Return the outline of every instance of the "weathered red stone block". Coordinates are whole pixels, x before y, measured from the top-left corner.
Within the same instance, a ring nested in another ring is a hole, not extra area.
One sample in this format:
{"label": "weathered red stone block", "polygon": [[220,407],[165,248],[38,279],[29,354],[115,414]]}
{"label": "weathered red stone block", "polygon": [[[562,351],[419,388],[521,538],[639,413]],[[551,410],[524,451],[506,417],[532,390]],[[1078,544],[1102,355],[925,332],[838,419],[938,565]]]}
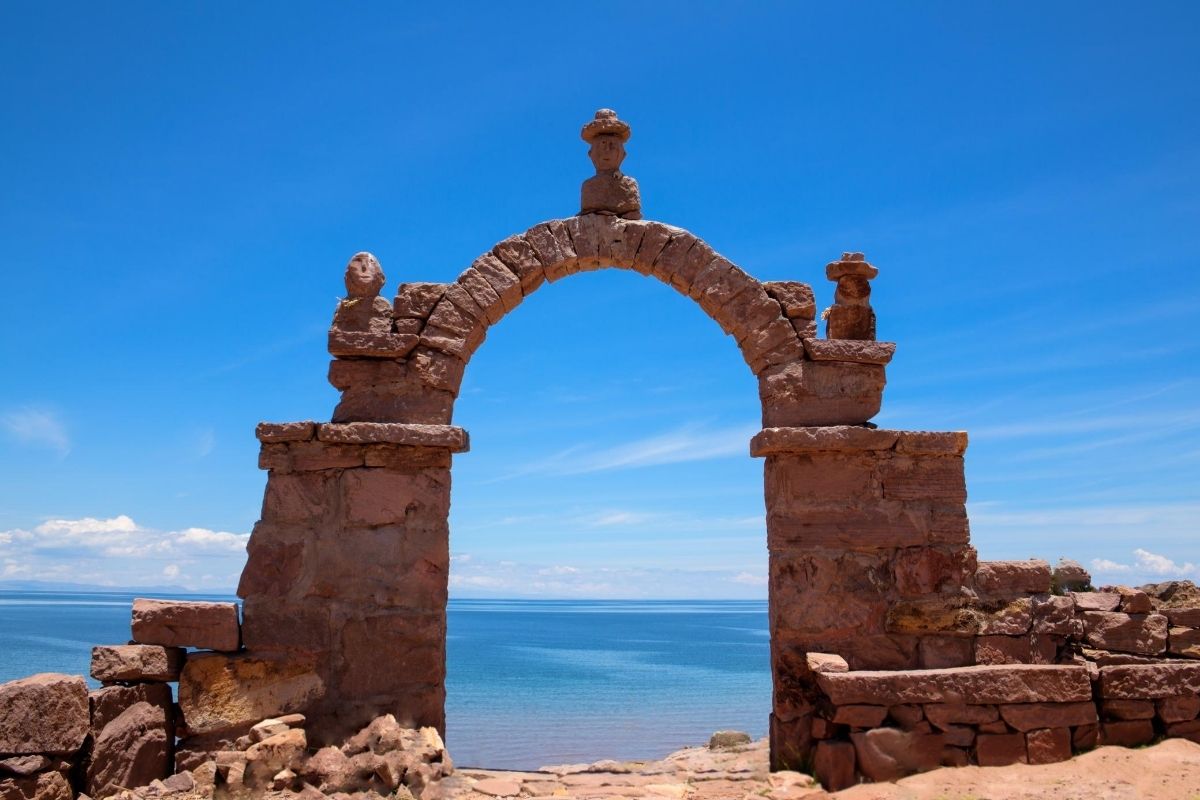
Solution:
{"label": "weathered red stone block", "polygon": [[85,787],[88,794],[97,797],[113,794],[123,788],[146,786],[153,780],[166,778],[172,771],[171,753],[175,737],[170,689],[164,684],[143,684],[129,687],[107,687],[91,694],[92,721],[91,730],[92,742],[85,770]]}
{"label": "weathered red stone block", "polygon": [[[253,654],[274,653],[293,650],[313,654],[331,652],[333,645],[330,604],[324,600],[283,599],[267,594],[248,593],[244,602],[242,634],[246,649]],[[302,592],[306,587],[300,586]]]}
{"label": "weathered red stone block", "polygon": [[[448,294],[452,302],[461,306],[463,301],[454,299],[459,293],[465,291],[473,305],[477,308],[485,321],[490,325],[497,323],[507,311],[499,296],[491,285],[477,269],[469,268],[458,276],[456,280],[457,291],[452,295]],[[517,287],[520,292],[519,282]]]}
{"label": "weathered red stone block", "polygon": [[1153,719],[1156,713],[1154,701],[1119,699],[1104,700],[1102,708],[1105,720],[1112,721],[1147,719]]}
{"label": "weathered red stone block", "polygon": [[342,496],[342,517],[345,525],[359,527],[376,527],[388,525],[427,527],[442,524],[448,516],[450,482],[448,472],[437,470],[426,470],[415,476],[381,469],[346,470],[341,476]]}
{"label": "weathered red stone block", "polygon": [[374,528],[349,528],[319,535],[315,547],[315,557],[321,565],[304,592],[305,596],[360,602],[382,609],[401,608],[435,610],[444,608],[447,601],[447,586],[449,567],[449,537],[445,523],[427,530],[389,526]]}
{"label": "weathered red stone block", "polygon": [[[969,547],[917,547],[900,550],[893,559],[893,571],[897,591],[904,597],[921,597],[944,591],[955,591],[964,584],[966,576],[974,572],[976,557],[974,549]],[[967,662],[961,662],[953,666],[961,665]]]}
{"label": "weathered red stone block", "polygon": [[418,345],[418,336],[411,334],[383,333],[348,331],[335,328],[329,331],[328,340],[328,352],[337,357],[394,359],[406,357]]}
{"label": "weathered red stone block", "polygon": [[793,427],[835,425],[858,425],[878,414],[885,382],[884,367],[879,365],[833,362],[802,361],[767,368],[759,376],[759,392],[763,407],[763,427]]}
{"label": "weathered red stone block", "polygon": [[240,638],[237,604],[231,603],[169,601],[138,598],[134,600],[132,608],[132,636],[135,642],[173,647],[187,647],[230,652],[239,650]]}
{"label": "weathered red stone block", "polygon": [[919,636],[919,649],[920,667],[927,669],[935,669],[971,666],[976,663],[972,646],[973,639],[966,637],[944,636]]}
{"label": "weathered red stone block", "polygon": [[826,791],[835,792],[850,787],[857,783],[855,746],[849,742],[841,741],[819,741],[816,746],[813,761],[813,773]]}
{"label": "weathered red stone block", "polygon": [[790,319],[814,320],[816,313],[816,306],[813,291],[810,285],[801,282],[791,281],[769,281],[762,284],[764,288],[770,296],[779,302],[785,316]]}
{"label": "weathered red stone block", "polygon": [[179,686],[179,704],[188,735],[215,733],[254,723],[266,718],[303,710],[324,696],[325,684],[316,672],[315,662],[290,652],[286,657],[261,657],[250,655],[227,655],[216,653],[190,655],[181,676]]}
{"label": "weathered red stone block", "polygon": [[882,706],[864,705],[846,705],[835,708],[832,722],[839,724],[843,724],[858,728],[873,728],[881,725],[887,715],[888,709]]}
{"label": "weathered red stone block", "polygon": [[811,766],[813,755],[813,740],[811,734],[811,715],[800,715],[787,719],[781,719],[777,713],[772,713],[769,718],[770,764],[772,770],[793,770],[798,771]]}
{"label": "weathered red stone block", "polygon": [[916,734],[890,728],[878,728],[874,730],[850,735],[856,752],[859,771],[873,781],[885,781],[896,780],[907,775],[940,767],[944,739],[941,734]]}
{"label": "weathered red stone block", "polygon": [[1101,737],[1104,744],[1130,747],[1134,747],[1150,743],[1155,737],[1155,731],[1151,720],[1135,720],[1131,721],[1103,722]]}
{"label": "weathered red stone block", "polygon": [[896,705],[910,703],[962,703],[983,704],[1037,702],[1076,702],[1091,699],[1091,686],[1086,669],[1079,666],[1008,665],[1000,667],[981,666],[950,669],[895,672],[862,671],[839,674],[826,673],[817,675],[818,684],[835,705],[856,703]]}
{"label": "weathered red stone block", "polygon": [[803,340],[804,349],[809,358],[814,361],[850,362],[856,363],[886,365],[893,359],[896,343],[843,339],[822,339],[810,337]]}
{"label": "weathered red stone block", "polygon": [[394,315],[399,318],[412,318],[425,319],[429,317],[433,309],[444,293],[446,285],[438,283],[427,283],[412,282],[400,284],[393,305]]}
{"label": "weathered red stone block", "polygon": [[942,729],[954,725],[982,725],[999,720],[999,713],[996,707],[991,705],[967,705],[963,703],[932,703],[924,706],[924,714],[935,727]]}
{"label": "weathered red stone block", "polygon": [[305,554],[313,538],[311,531],[302,527],[259,522],[255,526],[247,546],[248,558],[240,578],[237,593],[239,597],[263,596],[282,597],[292,591],[298,583],[305,561]]}
{"label": "weathered red stone block", "polygon": [[82,677],[51,673],[42,673],[0,685],[0,753],[11,755],[36,754],[72,754],[80,749],[89,730],[89,710],[86,685]]}
{"label": "weathered red stone block", "polygon": [[490,253],[477,258],[470,269],[479,273],[487,282],[498,296],[504,312],[510,311],[517,306],[524,297],[520,280],[501,260]]}
{"label": "weathered red stone block", "polygon": [[1037,595],[1031,598],[1033,621],[1033,629],[1035,633],[1068,636],[1074,632],[1074,603],[1070,597],[1051,595]]}
{"label": "weathered red stone block", "polygon": [[1011,734],[980,734],[976,740],[976,756],[979,766],[1004,766],[1017,763],[1028,763],[1026,736],[1021,732]]}
{"label": "weathered red stone block", "polygon": [[753,437],[750,444],[751,455],[756,457],[783,454],[844,453],[863,454],[875,459],[879,457],[878,451],[886,451],[895,448],[903,432],[848,425],[818,427],[783,427],[765,428]]}
{"label": "weathered red stone block", "polygon": [[1003,704],[999,706],[999,713],[1007,724],[1018,731],[1026,732],[1041,728],[1061,728],[1095,724],[1098,720],[1095,705],[1089,700],[1070,703],[1057,703],[1043,702],[1033,703]]}
{"label": "weathered red stone block", "polygon": [[355,697],[363,700],[376,696],[401,697],[397,688],[403,684],[441,684],[445,677],[445,619],[443,611],[427,612],[357,613],[339,609],[334,620],[335,630],[339,631],[334,667],[334,684],[343,697]]}
{"label": "weathered red stone block", "polygon": [[1164,698],[1157,701],[1156,706],[1157,713],[1165,723],[1172,723],[1190,721],[1200,715],[1200,696],[1193,694]]}
{"label": "weathered red stone block", "polygon": [[1080,726],[1072,729],[1072,744],[1074,751],[1080,752],[1092,749],[1099,744],[1100,728],[1099,724]]}
{"label": "weathered red stone block", "polygon": [[765,475],[766,493],[772,500],[770,511],[779,514],[801,514],[821,501],[843,499],[847,501],[860,503],[879,496],[874,477],[875,460],[868,454],[811,453],[783,456],[769,460]]}
{"label": "weathered red stone block", "polygon": [[890,707],[888,711],[888,719],[903,730],[911,730],[921,723],[925,719],[923,707],[913,704],[903,704]]}
{"label": "weathered red stone block", "polygon": [[1106,666],[1100,668],[1100,681],[1102,696],[1106,699],[1112,698],[1127,699],[1161,699],[1188,694],[1200,694],[1200,663],[1166,662],[1165,663]]}
{"label": "weathered red stone block", "polygon": [[1086,629],[1085,640],[1092,646],[1108,650],[1146,655],[1159,655],[1167,650],[1167,617],[1157,614],[1133,615],[1116,612],[1089,611],[1082,614]]}
{"label": "weathered red stone block", "polygon": [[534,249],[523,236],[518,235],[505,239],[493,248],[493,254],[503,262],[519,279],[523,293],[527,296],[539,287],[545,280],[543,265]]}
{"label": "weathered red stone block", "polygon": [[1017,636],[981,636],[973,639],[975,662],[979,664],[999,665],[1006,664],[1027,664],[1036,663],[1033,648],[1033,639],[1027,634]]}
{"label": "weathered red stone block", "polygon": [[883,497],[890,500],[945,500],[951,503],[966,503],[967,495],[966,478],[962,469],[962,458],[958,456],[895,456],[878,463],[878,474],[883,487]]}
{"label": "weathered red stone block", "polygon": [[1117,593],[1105,592],[1073,592],[1068,595],[1072,598],[1078,611],[1093,611],[1116,612],[1120,603],[1120,597]]}
{"label": "weathered red stone block", "polygon": [[294,524],[304,526],[314,526],[320,524],[327,511],[334,507],[336,483],[330,474],[321,472],[308,472],[289,474],[272,474],[267,482],[261,515],[263,523],[284,524]]}
{"label": "weathered red stone block", "polygon": [[1200,659],[1200,629],[1180,627],[1169,628],[1168,651],[1173,655],[1189,658]]}
{"label": "weathered red stone block", "polygon": [[1049,764],[1068,760],[1072,753],[1071,731],[1066,728],[1052,728],[1046,729],[1031,730],[1026,735],[1028,763],[1033,764]]}
{"label": "weathered red stone block", "polygon": [[177,681],[184,659],[184,651],[180,648],[149,645],[114,645],[92,647],[91,676],[97,680],[104,682],[131,681]]}
{"label": "weathered red stone block", "polygon": [[[256,436],[260,442],[279,442],[306,441],[315,437],[316,422],[304,421],[302,422],[274,423],[260,422],[256,429]],[[336,361],[332,363],[340,363]]]}
{"label": "weathered red stone block", "polygon": [[981,592],[1001,597],[1006,597],[1023,594],[1049,593],[1051,583],[1051,569],[1047,562],[1039,560],[1025,561],[983,561],[979,563],[975,579],[976,588]]}
{"label": "weathered red stone block", "polygon": [[964,454],[968,444],[968,434],[964,431],[942,432],[916,431],[899,431],[895,449],[897,453],[914,454],[960,456]]}

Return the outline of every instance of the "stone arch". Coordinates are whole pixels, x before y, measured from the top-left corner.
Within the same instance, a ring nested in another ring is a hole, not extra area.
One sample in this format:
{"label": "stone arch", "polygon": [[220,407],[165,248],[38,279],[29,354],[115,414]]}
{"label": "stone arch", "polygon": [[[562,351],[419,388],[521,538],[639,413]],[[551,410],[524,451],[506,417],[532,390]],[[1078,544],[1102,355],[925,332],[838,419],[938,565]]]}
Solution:
{"label": "stone arch", "polygon": [[[581,272],[615,266],[653,277],[691,299],[735,341],[745,361],[759,381],[764,426],[863,423],[878,412],[884,383],[883,366],[890,358],[892,345],[852,341],[833,348],[817,337],[816,304],[810,285],[795,281],[760,282],[694,234],[665,223],[594,213],[540,223],[500,242],[480,256],[451,283],[401,283],[391,309],[377,304],[378,315],[370,318],[359,305],[336,316],[330,336],[330,352],[338,358],[330,368],[330,380],[344,395],[333,415],[333,422],[396,422],[448,425],[467,362],[493,326],[542,285]],[[874,270],[857,254],[844,254],[841,264],[852,270]]]}

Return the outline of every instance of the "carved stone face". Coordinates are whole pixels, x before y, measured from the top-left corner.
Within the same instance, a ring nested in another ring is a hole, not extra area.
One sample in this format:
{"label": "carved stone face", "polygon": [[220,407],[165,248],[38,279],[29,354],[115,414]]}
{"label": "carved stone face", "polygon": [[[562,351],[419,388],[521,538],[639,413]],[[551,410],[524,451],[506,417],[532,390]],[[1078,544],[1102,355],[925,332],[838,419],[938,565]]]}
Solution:
{"label": "carved stone face", "polygon": [[606,172],[618,170],[626,154],[624,144],[619,136],[614,134],[603,134],[597,136],[592,140],[589,152],[589,156],[598,172]]}
{"label": "carved stone face", "polygon": [[347,265],[345,276],[345,284],[348,296],[354,298],[368,298],[377,296],[384,285],[385,277],[380,264],[372,254],[366,252],[362,252],[355,255]]}

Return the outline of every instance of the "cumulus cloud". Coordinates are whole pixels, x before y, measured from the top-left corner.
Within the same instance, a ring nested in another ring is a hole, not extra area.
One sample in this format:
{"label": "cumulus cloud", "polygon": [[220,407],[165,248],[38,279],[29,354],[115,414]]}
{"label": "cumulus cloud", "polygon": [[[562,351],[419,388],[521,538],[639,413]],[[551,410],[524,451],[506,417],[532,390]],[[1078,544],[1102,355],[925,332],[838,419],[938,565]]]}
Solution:
{"label": "cumulus cloud", "polygon": [[[245,560],[245,547],[250,535],[195,527],[178,530],[162,530],[140,526],[129,516],[124,514],[106,518],[49,519],[29,529],[20,528],[0,531],[0,556],[7,557],[2,577],[62,581],[129,587],[152,584],[166,578],[192,588],[228,589],[235,583]],[[199,578],[193,574],[193,568],[204,564]]]}
{"label": "cumulus cloud", "polygon": [[25,408],[6,412],[0,416],[0,425],[10,437],[24,444],[49,448],[64,456],[70,452],[71,444],[66,426],[56,413],[47,409]]}
{"label": "cumulus cloud", "polygon": [[1130,583],[1156,582],[1166,579],[1181,579],[1200,580],[1200,567],[1189,561],[1177,561],[1167,556],[1139,548],[1133,551],[1133,563],[1123,563],[1101,558],[1093,559],[1090,563],[1096,579],[1108,576]]}

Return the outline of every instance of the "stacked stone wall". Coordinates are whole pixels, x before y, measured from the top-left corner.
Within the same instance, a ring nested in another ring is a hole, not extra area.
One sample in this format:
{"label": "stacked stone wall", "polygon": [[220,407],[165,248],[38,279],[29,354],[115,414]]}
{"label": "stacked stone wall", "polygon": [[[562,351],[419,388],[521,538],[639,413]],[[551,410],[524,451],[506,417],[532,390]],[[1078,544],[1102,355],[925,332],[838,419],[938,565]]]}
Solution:
{"label": "stacked stone wall", "polygon": [[[966,638],[977,665],[943,669],[856,670],[841,655],[808,652],[797,684],[809,689],[809,742],[801,754],[827,788],[842,788],[862,780],[889,780],[939,766],[1053,763],[1100,745],[1141,746],[1164,737],[1181,737],[1200,742],[1200,666],[1199,655],[1184,644],[1192,637],[1179,626],[1171,628],[1180,641],[1172,650],[1167,620],[1192,621],[1200,614],[1200,603],[1191,584],[1168,584],[1159,596],[1125,587],[1033,597],[1041,608],[1055,608],[1055,614],[1038,617],[1035,605],[1030,622],[1013,623],[1028,633],[1006,636],[976,635]],[[975,583],[995,588],[998,574],[1027,590],[1039,589],[1052,575],[1045,561],[981,563]],[[1045,634],[1056,646],[1040,651],[1036,642]],[[1039,634],[1039,620],[1056,632]],[[1183,587],[1187,596],[1171,598]]]}

